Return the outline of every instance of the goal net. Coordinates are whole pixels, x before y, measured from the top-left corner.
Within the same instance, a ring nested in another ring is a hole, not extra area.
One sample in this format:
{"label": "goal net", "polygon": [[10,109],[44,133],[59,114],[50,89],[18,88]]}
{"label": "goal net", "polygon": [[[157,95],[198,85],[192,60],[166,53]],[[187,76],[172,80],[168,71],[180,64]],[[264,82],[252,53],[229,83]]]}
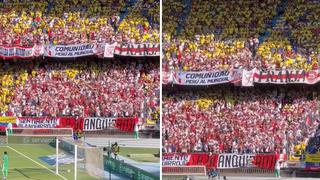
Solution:
{"label": "goal net", "polygon": [[100,147],[94,147],[86,144],[80,141],[73,141],[72,139],[68,138],[61,138],[60,141],[60,146],[59,148],[63,150],[63,151],[74,155],[77,154],[77,160],[75,163],[75,167],[85,172],[91,176],[97,178],[104,178],[103,157],[103,149]]}
{"label": "goal net", "polygon": [[[21,153],[28,155],[29,151],[33,151],[33,154],[37,154],[40,149],[47,153],[46,156],[38,154],[40,155],[34,160],[43,164],[48,164],[50,169],[57,175],[61,175],[67,179],[92,179],[93,176],[98,179],[104,177],[103,164],[103,152],[102,148],[88,146],[78,140],[73,140],[73,128],[39,128],[35,129],[27,128],[13,128],[11,133],[7,133],[4,140],[7,145],[16,148]],[[23,149],[28,150],[28,153]]]}

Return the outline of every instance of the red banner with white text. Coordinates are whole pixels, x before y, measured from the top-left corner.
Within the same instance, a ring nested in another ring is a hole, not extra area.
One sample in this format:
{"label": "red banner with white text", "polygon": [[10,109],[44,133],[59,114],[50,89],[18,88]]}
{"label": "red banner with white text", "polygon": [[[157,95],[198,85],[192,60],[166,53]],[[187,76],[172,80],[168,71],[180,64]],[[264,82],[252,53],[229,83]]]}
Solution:
{"label": "red banner with white text", "polygon": [[230,168],[253,167],[257,167],[263,169],[274,169],[276,161],[276,154],[218,154],[196,153],[171,153],[167,154],[163,154],[162,159],[162,166],[205,166],[208,168],[229,169]]}
{"label": "red banner with white text", "polygon": [[60,124],[56,127],[59,128],[73,128],[73,130],[81,130],[82,132],[83,128],[83,125],[84,119],[82,118],[64,117],[58,117]]}
{"label": "red banner with white text", "polygon": [[135,126],[138,122],[138,118],[116,118],[94,117],[83,118],[67,117],[18,117],[16,120],[17,127],[22,128],[73,128],[74,130],[89,131],[97,131],[109,129],[118,129],[122,131],[129,132],[133,132]]}
{"label": "red banner with white text", "polygon": [[134,130],[135,124],[139,123],[138,122],[138,118],[116,118],[116,122],[115,127],[123,131],[129,132],[133,132]]}

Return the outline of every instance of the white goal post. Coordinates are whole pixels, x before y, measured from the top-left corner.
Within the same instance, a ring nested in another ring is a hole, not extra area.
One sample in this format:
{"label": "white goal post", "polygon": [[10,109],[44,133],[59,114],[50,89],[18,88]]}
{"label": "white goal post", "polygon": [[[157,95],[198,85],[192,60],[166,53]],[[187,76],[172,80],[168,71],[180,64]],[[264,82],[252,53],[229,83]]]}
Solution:
{"label": "white goal post", "polygon": [[[30,128],[13,128],[12,130],[12,134],[7,134],[7,142],[9,141],[8,138],[9,136],[20,137],[51,137],[55,138],[56,144],[56,169],[55,173],[59,175],[59,138],[67,137],[68,138],[72,138],[73,136],[73,129],[71,128],[38,128],[34,129]],[[77,178],[77,144],[73,147],[75,148],[74,159],[74,179],[76,180]]]}

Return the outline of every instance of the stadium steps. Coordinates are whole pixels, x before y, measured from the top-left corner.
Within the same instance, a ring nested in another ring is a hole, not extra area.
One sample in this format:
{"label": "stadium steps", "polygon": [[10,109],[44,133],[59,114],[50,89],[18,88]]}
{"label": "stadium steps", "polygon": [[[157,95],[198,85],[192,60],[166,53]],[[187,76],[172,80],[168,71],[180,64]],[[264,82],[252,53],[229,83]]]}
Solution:
{"label": "stadium steps", "polygon": [[147,19],[150,25],[151,23],[152,25],[152,19],[148,13],[148,10],[144,8],[141,12],[141,15],[146,18],[147,18]]}
{"label": "stadium steps", "polygon": [[129,7],[133,7],[137,2],[137,0],[129,0],[124,9],[120,11],[119,18],[120,16],[120,23],[121,23],[123,19],[127,16],[129,12],[128,9]]}
{"label": "stadium steps", "polygon": [[[141,10],[141,15],[146,18],[147,18],[147,19],[149,23],[149,24],[153,25],[154,23],[152,17],[149,15],[148,10],[147,8],[143,8],[142,12]],[[157,3],[152,4],[155,6],[156,4]]]}
{"label": "stadium steps", "polygon": [[159,148],[160,144],[160,139],[142,139],[124,138],[118,138],[100,137],[95,138],[89,137],[91,138],[86,138],[85,141],[87,143],[94,146],[106,147],[110,144],[108,143],[112,144],[115,142],[116,142],[122,147],[128,147],[147,148]]}
{"label": "stadium steps", "polygon": [[47,10],[48,15],[49,14],[51,10],[54,6],[54,0],[50,0],[48,3]]}
{"label": "stadium steps", "polygon": [[176,32],[177,30],[177,34],[180,34],[185,25],[185,21],[191,10],[192,4],[192,0],[183,0],[184,6],[185,4],[185,9],[184,9],[182,14],[178,23],[178,26]]}
{"label": "stadium steps", "polygon": [[276,12],[277,12],[275,16],[266,24],[265,31],[262,33],[260,35],[258,39],[259,39],[259,43],[262,44],[264,42],[265,38],[269,37],[270,33],[269,29],[273,29],[278,23],[278,22],[283,15],[285,11],[285,9],[288,3],[288,0],[283,0],[277,5]]}

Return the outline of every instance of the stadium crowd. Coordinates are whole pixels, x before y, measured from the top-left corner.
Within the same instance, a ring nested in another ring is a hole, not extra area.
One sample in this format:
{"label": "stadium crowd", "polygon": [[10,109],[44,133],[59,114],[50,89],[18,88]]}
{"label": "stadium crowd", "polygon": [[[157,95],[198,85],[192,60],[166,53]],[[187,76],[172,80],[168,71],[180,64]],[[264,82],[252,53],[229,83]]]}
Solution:
{"label": "stadium crowd", "polygon": [[[94,116],[117,117],[139,117],[144,121],[160,119],[156,117],[159,113],[159,78],[159,64],[152,60],[139,60],[125,61],[117,59],[105,60],[89,57],[66,62],[58,60],[54,62],[37,58],[32,61],[21,62],[12,61],[8,62],[0,61],[0,112],[2,116],[79,116],[83,117]],[[0,2],[0,46],[19,46],[28,47],[36,45],[65,45],[87,43],[104,43],[133,44],[148,43],[152,44],[159,43],[160,37],[160,0],[75,0],[69,1],[63,0],[59,1],[47,0],[42,1],[34,0],[7,0]]]}
{"label": "stadium crowd", "polygon": [[[36,44],[46,45],[50,44],[57,45],[64,45],[84,43],[112,43],[116,42],[120,44],[135,43],[159,43],[160,36],[159,29],[159,1],[155,0],[137,0],[135,4],[128,0],[100,0],[88,1],[90,0],[56,1],[49,0],[43,1],[26,1],[8,0],[0,3],[0,45],[11,46],[32,46]],[[143,15],[141,12],[145,12]]]}
{"label": "stadium crowd", "polygon": [[164,52],[163,69],[167,71],[173,70],[194,71],[204,71],[239,68],[243,68],[250,69],[254,68],[267,69],[303,69],[308,70],[318,68],[318,63],[320,60],[320,45],[319,37],[320,29],[318,8],[320,8],[318,1],[307,0],[297,1],[282,1],[278,0],[258,1],[220,1],[216,0],[212,1],[207,0],[201,1],[188,1],[178,2],[170,0],[163,3],[164,7],[163,16],[164,25],[163,30],[164,32],[163,43]]}
{"label": "stadium crowd", "polygon": [[159,82],[160,78],[159,71],[159,65],[153,61],[149,63],[136,61],[128,63],[120,62],[116,60],[112,61],[86,60],[77,62],[58,62],[30,63],[23,67],[18,64],[0,64],[4,69],[0,74],[2,86],[1,93],[0,109],[3,116],[69,116],[92,117],[140,117],[144,119],[151,118],[150,115],[159,111]]}
{"label": "stadium crowd", "polygon": [[[311,154],[315,154],[319,152],[320,152],[320,138],[319,133],[317,136],[313,137],[311,137],[305,149],[305,152],[307,152]],[[318,131],[319,131],[320,127],[318,127]]]}
{"label": "stadium crowd", "polygon": [[319,87],[272,87],[265,86],[259,88],[249,89],[234,87],[230,87],[201,90],[168,90],[163,96],[163,152],[184,152],[247,153],[265,153],[269,152],[294,153],[305,149],[309,138],[315,135],[317,128],[320,123],[319,114]]}

